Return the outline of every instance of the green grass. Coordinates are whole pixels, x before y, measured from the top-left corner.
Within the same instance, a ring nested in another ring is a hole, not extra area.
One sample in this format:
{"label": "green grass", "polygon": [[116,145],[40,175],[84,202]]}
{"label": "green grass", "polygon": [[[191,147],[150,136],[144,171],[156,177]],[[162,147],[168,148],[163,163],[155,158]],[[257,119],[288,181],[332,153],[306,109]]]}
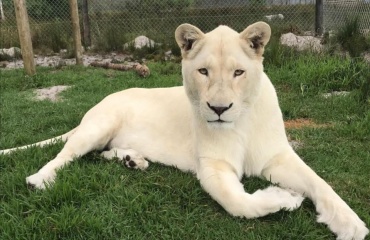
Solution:
{"label": "green grass", "polygon": [[[0,156],[0,239],[215,239],[334,239],[334,235],[323,225],[316,223],[314,206],[309,200],[305,200],[302,207],[293,212],[281,212],[262,218],[251,220],[232,217],[228,214],[202,190],[199,183],[193,175],[173,168],[152,163],[146,171],[130,170],[114,162],[106,162],[96,153],[90,153],[59,172],[54,188],[43,191],[29,189],[25,183],[25,177],[35,172],[59,152],[63,143],[43,148],[33,148],[5,156]],[[297,151],[309,166],[330,183],[333,187],[366,223],[370,225],[370,210],[368,179],[370,168],[370,114],[368,96],[361,98],[361,86],[356,83],[360,77],[367,78],[368,65],[335,57],[319,56],[308,53],[299,55],[295,53],[291,55],[281,54],[281,58],[270,62],[267,58],[273,49],[267,49],[266,54],[266,70],[277,89],[283,113],[286,119],[309,118],[318,123],[330,124],[324,128],[305,128],[288,131],[292,138],[301,141],[304,145]],[[67,67],[58,70],[51,68],[37,68],[38,74],[33,77],[25,77],[22,70],[1,71],[0,149],[31,143],[61,134],[76,126],[86,111],[110,93],[132,87],[163,87],[181,85],[180,66],[173,63],[150,63],[152,75],[144,80],[133,73],[91,68]],[[64,102],[32,101],[32,89],[57,85],[57,84],[74,85],[62,94]],[[250,192],[268,186],[268,182],[256,178],[242,179],[246,190]],[[346,90],[352,93],[346,97],[321,98],[321,94],[333,90]]]}

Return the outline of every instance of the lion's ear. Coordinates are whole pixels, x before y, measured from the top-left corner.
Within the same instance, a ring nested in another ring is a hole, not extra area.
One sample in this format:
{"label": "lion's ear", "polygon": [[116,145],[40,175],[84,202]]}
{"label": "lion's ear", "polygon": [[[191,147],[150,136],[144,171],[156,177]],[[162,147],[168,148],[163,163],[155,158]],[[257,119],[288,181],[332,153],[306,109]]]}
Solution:
{"label": "lion's ear", "polygon": [[247,27],[244,31],[240,33],[240,38],[247,41],[248,45],[253,49],[258,56],[262,56],[262,55],[264,51],[264,47],[268,42],[270,39],[271,33],[271,29],[269,25],[267,23],[263,22],[257,22]]}
{"label": "lion's ear", "polygon": [[204,33],[201,30],[194,26],[190,24],[182,24],[176,29],[175,34],[176,41],[178,45],[181,49],[183,55],[185,54],[192,49],[196,41],[200,40],[204,37]]}

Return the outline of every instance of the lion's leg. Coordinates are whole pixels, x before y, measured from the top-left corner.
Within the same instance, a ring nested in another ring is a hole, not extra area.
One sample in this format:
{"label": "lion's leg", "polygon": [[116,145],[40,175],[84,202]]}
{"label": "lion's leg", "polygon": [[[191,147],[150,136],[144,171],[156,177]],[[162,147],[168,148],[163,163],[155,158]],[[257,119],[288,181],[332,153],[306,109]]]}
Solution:
{"label": "lion's leg", "polygon": [[289,188],[301,193],[303,193],[313,201],[319,214],[318,221],[327,224],[329,227],[338,237],[337,239],[363,239],[369,232],[365,225],[347,204],[334,192],[332,188],[301,160],[293,150],[287,150],[287,151],[276,156],[268,163],[262,173],[265,178],[281,185],[280,186]]}
{"label": "lion's leg", "polygon": [[112,132],[112,124],[103,124],[102,122],[98,123],[92,121],[89,123],[83,124],[79,126],[75,133],[68,139],[60,153],[52,160],[44,166],[36,173],[26,178],[26,182],[31,185],[35,187],[40,189],[44,189],[47,184],[52,184],[56,176],[56,171],[71,162],[76,158],[81,156],[93,150],[102,148],[108,143],[111,138]]}
{"label": "lion's leg", "polygon": [[235,216],[240,216],[248,218],[254,218],[259,217],[276,212],[284,208],[290,210],[299,207],[303,200],[302,196],[278,187],[270,187],[263,190],[259,190],[252,194],[245,193],[243,186],[240,182],[238,177],[229,164],[223,161],[202,159],[198,171],[198,177],[203,187],[226,211]]}
{"label": "lion's leg", "polygon": [[124,163],[126,167],[131,168],[145,170],[149,165],[148,161],[140,154],[136,151],[132,149],[125,149],[113,148],[108,151],[103,151],[101,154],[103,157],[109,160],[116,159],[119,161]]}

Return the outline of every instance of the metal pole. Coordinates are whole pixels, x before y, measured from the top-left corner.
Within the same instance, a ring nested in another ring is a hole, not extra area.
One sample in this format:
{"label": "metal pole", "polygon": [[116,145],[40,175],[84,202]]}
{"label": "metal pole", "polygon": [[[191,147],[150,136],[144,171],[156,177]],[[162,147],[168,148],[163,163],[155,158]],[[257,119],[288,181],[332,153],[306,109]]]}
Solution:
{"label": "metal pole", "polygon": [[317,36],[321,36],[323,33],[323,0],[316,0],[315,13],[315,35]]}

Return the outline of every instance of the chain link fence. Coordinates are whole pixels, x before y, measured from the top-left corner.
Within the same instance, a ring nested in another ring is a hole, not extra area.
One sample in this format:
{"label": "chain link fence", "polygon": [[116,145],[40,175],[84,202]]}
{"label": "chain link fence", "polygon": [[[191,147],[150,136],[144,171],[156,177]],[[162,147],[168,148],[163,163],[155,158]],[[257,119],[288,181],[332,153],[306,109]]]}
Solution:
{"label": "chain link fence", "polygon": [[339,27],[343,24],[350,19],[354,17],[358,17],[360,27],[363,32],[368,34],[370,30],[370,0],[360,0],[362,1],[356,0],[324,0],[324,25],[326,28],[326,30],[335,30],[339,25]]}
{"label": "chain link fence", "polygon": [[[174,44],[174,32],[177,26],[182,23],[194,24],[204,31],[209,31],[221,24],[228,25],[238,31],[242,30],[251,23],[262,20],[270,23],[272,27],[281,28],[308,34],[314,32],[315,24],[315,0],[78,0],[81,27],[84,44],[96,50],[101,51],[123,50],[123,45],[138,36],[144,35],[159,43]],[[67,49],[72,47],[72,29],[70,19],[69,4],[68,0],[26,0],[30,23],[33,47],[46,53],[50,51],[57,52],[61,49]],[[326,31],[339,27],[350,17],[359,15],[361,27],[365,29],[370,29],[370,0],[324,0],[324,27]],[[0,37],[0,48],[6,48],[19,45],[17,29],[14,11],[13,0],[0,0],[1,4]]]}

